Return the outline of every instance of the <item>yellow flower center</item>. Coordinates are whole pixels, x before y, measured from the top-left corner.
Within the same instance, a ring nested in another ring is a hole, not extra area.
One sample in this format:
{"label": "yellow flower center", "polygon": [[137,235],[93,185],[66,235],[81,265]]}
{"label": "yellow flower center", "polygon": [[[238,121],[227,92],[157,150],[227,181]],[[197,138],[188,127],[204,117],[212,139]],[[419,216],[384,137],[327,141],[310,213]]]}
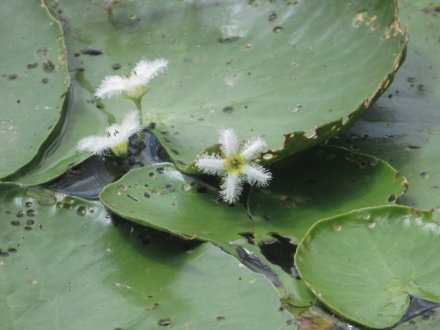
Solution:
{"label": "yellow flower center", "polygon": [[234,153],[234,154],[227,156],[224,160],[224,166],[227,173],[232,174],[239,174],[243,172],[244,168],[246,165],[246,161],[244,157],[240,154],[238,153]]}
{"label": "yellow flower center", "polygon": [[142,96],[147,92],[147,88],[145,88],[141,85],[138,85],[132,89],[127,91],[127,96],[130,98],[137,98]]}
{"label": "yellow flower center", "polygon": [[127,156],[128,150],[128,142],[129,144],[128,138],[127,140],[116,145],[111,148],[113,153],[117,156],[121,158],[123,158]]}

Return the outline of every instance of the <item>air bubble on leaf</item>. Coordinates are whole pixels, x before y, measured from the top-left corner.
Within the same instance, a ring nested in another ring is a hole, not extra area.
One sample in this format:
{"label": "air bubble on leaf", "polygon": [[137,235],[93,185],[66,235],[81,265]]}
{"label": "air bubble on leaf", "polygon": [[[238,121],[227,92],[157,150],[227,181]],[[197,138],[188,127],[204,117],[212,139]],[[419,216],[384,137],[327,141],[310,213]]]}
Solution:
{"label": "air bubble on leaf", "polygon": [[376,221],[369,221],[367,225],[369,229],[370,228],[371,229],[375,228],[376,224]]}
{"label": "air bubble on leaf", "polygon": [[396,200],[396,196],[394,194],[390,194],[388,198],[388,201],[391,202],[395,201]]}
{"label": "air bubble on leaf", "polygon": [[274,21],[277,17],[277,16],[276,12],[272,12],[269,16],[268,19],[270,21]]}
{"label": "air bubble on leaf", "polygon": [[27,210],[26,214],[29,218],[30,217],[36,216],[37,212],[33,209],[28,209],[30,210]]}
{"label": "air bubble on leaf", "polygon": [[81,206],[77,208],[77,215],[82,216],[86,215],[87,211],[86,207],[82,206]]}
{"label": "air bubble on leaf", "polygon": [[273,32],[276,33],[278,33],[284,30],[285,29],[281,26],[277,26],[273,28]]}
{"label": "air bubble on leaf", "polygon": [[185,183],[186,184],[182,184],[181,186],[181,190],[184,191],[188,191],[192,188],[191,187],[190,185]]}
{"label": "air bubble on leaf", "polygon": [[158,325],[161,326],[170,326],[171,324],[171,319],[167,318],[165,319],[161,319],[158,321]]}
{"label": "air bubble on leaf", "polygon": [[19,226],[20,225],[20,221],[16,220],[13,220],[9,223],[13,226]]}
{"label": "air bubble on leaf", "polygon": [[334,231],[339,232],[341,231],[342,227],[338,222],[334,222],[332,226]]}

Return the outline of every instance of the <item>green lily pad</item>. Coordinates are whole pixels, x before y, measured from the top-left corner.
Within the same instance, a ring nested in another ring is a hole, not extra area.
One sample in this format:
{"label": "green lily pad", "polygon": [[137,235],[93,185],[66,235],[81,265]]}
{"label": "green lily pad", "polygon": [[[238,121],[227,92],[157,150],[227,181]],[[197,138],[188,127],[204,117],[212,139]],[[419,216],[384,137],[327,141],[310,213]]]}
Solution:
{"label": "green lily pad", "polygon": [[[296,183],[294,194],[290,186],[275,185],[275,190],[267,189],[269,195],[275,194],[275,200],[268,197],[267,203],[275,203],[277,208],[284,208],[284,217],[257,217],[251,218],[245,208],[239,205],[231,206],[219,202],[217,189],[195,178],[184,176],[169,163],[157,164],[131,171],[119,180],[105,187],[100,196],[101,201],[113,212],[137,223],[189,239],[198,239],[215,242],[234,255],[234,248],[241,247],[250,250],[264,261],[264,256],[257,250],[261,243],[274,241],[274,234],[280,235],[294,241],[299,241],[307,228],[320,219],[328,217],[357,208],[389,203],[389,195],[399,196],[403,190],[404,178],[396,176],[397,172],[385,163],[376,159],[353,153],[343,149],[319,147],[300,154],[294,159],[274,168],[274,177],[289,178],[292,173],[302,173],[303,178]],[[312,299],[302,287],[298,280],[294,280],[278,267],[273,265],[272,269],[281,281],[281,290],[283,297],[290,299],[296,305],[309,305]],[[328,204],[318,212],[307,204],[322,199],[322,191],[330,191],[334,192],[333,208]],[[320,184],[313,186],[306,180],[316,177]],[[335,181],[343,182],[338,189],[333,188]],[[357,181],[352,180],[361,172],[363,176]],[[290,203],[288,208],[279,203]],[[291,201],[289,196],[300,198]],[[262,193],[260,203],[266,195]],[[312,163],[320,164],[315,167]]]}
{"label": "green lily pad", "polygon": [[344,149],[334,148],[319,148],[315,150],[299,154],[290,161],[278,163],[273,166],[274,178],[268,189],[253,189],[249,196],[248,203],[249,213],[253,220],[264,221],[270,220],[271,222],[288,224],[290,237],[296,242],[300,241],[311,226],[318,220],[347,212],[354,209],[390,203],[395,201],[404,191],[407,185],[406,179],[388,164],[370,156],[348,152]]}
{"label": "green lily pad", "polygon": [[0,80],[0,138],[3,142],[0,151],[0,178],[8,176],[31,161],[38,153],[42,144],[56,127],[62,115],[62,106],[69,82],[69,78],[67,73],[66,52],[59,23],[53,19],[39,1],[16,0],[18,1],[3,1],[0,5],[0,28],[3,33],[2,50],[0,56],[2,64],[2,70]]}
{"label": "green lily pad", "polygon": [[430,212],[399,206],[389,206],[359,210],[319,222],[312,227],[298,247],[295,257],[296,266],[303,279],[321,301],[337,313],[349,319],[372,328],[383,328],[391,326],[400,320],[409,305],[409,295],[435,302],[440,302],[440,260],[437,255],[440,245],[440,225],[432,220]]}
{"label": "green lily pad", "polygon": [[[96,3],[72,1],[49,2],[65,25],[73,41],[69,51],[77,54],[85,79],[96,87],[104,77],[115,73],[111,66],[119,68],[119,73],[128,73],[139,59],[164,57],[171,61],[168,70],[153,81],[151,90],[144,99],[145,122],[153,121],[157,124],[155,132],[167,151],[179,168],[189,172],[188,165],[206,148],[217,143],[217,130],[223,127],[234,127],[243,139],[257,135],[265,135],[269,150],[264,160],[274,160],[296,152],[328,138],[352,121],[385,90],[404,57],[406,38],[399,28],[395,1],[353,2],[342,0],[328,2],[308,1],[303,2],[226,0],[216,2],[215,6],[203,1],[160,2],[136,0],[105,9]],[[108,110],[125,111],[131,106],[112,99],[104,102]]]}
{"label": "green lily pad", "polygon": [[363,119],[356,123],[346,134],[347,139],[339,140],[346,146],[349,142],[357,150],[371,154],[386,160],[401,171],[409,179],[410,185],[407,193],[400,201],[407,205],[422,208],[430,208],[440,209],[440,172],[438,166],[440,159],[438,148],[440,141],[440,64],[438,34],[440,27],[438,8],[432,1],[426,0],[419,1],[400,1],[400,11],[403,24],[408,25],[411,40],[407,58],[388,91],[366,115]]}
{"label": "green lily pad", "polygon": [[261,327],[268,329],[293,329],[292,316],[284,310],[280,310],[279,296],[270,283],[262,276],[243,267],[233,258],[211,244],[205,244],[188,248],[188,244],[123,221],[115,226],[100,203],[73,198],[37,188],[23,189],[16,185],[2,184],[0,191],[0,295],[6,299],[0,299],[0,317],[3,328],[62,329],[149,329],[169,326],[174,329],[211,329],[219,327],[229,329],[253,329]]}
{"label": "green lily pad", "polygon": [[[273,218],[266,216],[250,218],[245,209],[239,205],[229,206],[219,202],[217,189],[195,178],[181,175],[171,164],[162,163],[131,171],[122,178],[104,188],[100,195],[100,199],[110,210],[123,217],[141,224],[182,236],[217,242],[231,242],[241,237],[245,233],[251,233],[256,243],[273,239],[272,232],[299,242],[307,229],[316,221],[358,208],[390,203],[389,196],[399,196],[404,190],[405,179],[386,163],[379,160],[338,148],[321,147],[303,153],[274,168],[273,174],[276,179],[273,189],[269,186],[264,193],[258,193],[258,203],[270,203],[280,209],[279,215]],[[315,199],[318,204],[322,202],[323,207],[317,212]],[[314,178],[320,183],[314,185],[309,182]],[[324,191],[331,202],[324,202]],[[168,173],[176,173],[177,179],[173,175]],[[289,181],[292,174],[294,179]]]}

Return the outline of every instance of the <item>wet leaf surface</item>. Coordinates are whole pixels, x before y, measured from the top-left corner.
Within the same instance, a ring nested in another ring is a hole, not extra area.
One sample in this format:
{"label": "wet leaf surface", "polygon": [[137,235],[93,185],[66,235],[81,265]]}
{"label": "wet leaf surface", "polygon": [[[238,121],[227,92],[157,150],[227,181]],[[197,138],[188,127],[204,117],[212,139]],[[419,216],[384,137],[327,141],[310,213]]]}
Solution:
{"label": "wet leaf surface", "polygon": [[57,194],[40,188],[21,188],[14,185],[0,184],[0,296],[0,318],[4,329],[45,329],[52,328],[75,329],[149,329],[169,326],[176,329],[244,328],[295,329],[292,316],[280,307],[279,296],[269,281],[262,276],[240,266],[239,262],[211,244],[197,244],[176,239],[121,220],[112,221],[101,204]]}
{"label": "wet leaf surface", "polygon": [[372,328],[383,328],[391,326],[399,321],[405,313],[409,304],[410,295],[438,303],[440,302],[440,288],[438,280],[440,276],[440,259],[436,256],[440,245],[438,238],[440,231],[440,225],[433,221],[429,212],[400,206],[387,206],[359,210],[316,223],[310,230],[298,247],[295,257],[295,264],[304,281],[321,301],[337,313],[351,320]]}
{"label": "wet leaf surface", "polygon": [[[63,23],[70,52],[78,63],[70,68],[79,71],[89,86],[97,86],[106,75],[128,73],[136,62],[143,57],[150,59],[164,57],[171,61],[168,70],[152,82],[150,91],[144,100],[145,115],[144,122],[152,121],[158,124],[155,133],[177,166],[186,171],[194,170],[188,167],[199,153],[217,142],[217,131],[223,127],[235,128],[243,139],[262,134],[268,142],[270,151],[263,159],[270,161],[299,151],[328,138],[352,121],[387,87],[404,56],[406,41],[398,26],[395,1],[349,2],[343,0],[328,2],[305,1],[301,2],[240,1],[224,0],[214,4],[202,1],[182,2],[131,1],[119,6],[102,8],[98,3],[46,0],[47,4]],[[115,113],[127,110],[132,106],[127,102],[114,99],[103,102],[107,111]],[[335,88],[329,88],[329,80]],[[322,34],[323,25],[327,31]]]}
{"label": "wet leaf surface", "polygon": [[3,1],[0,5],[0,30],[3,31],[2,48],[0,56],[2,67],[0,74],[0,138],[2,142],[0,150],[0,178],[8,176],[31,161],[41,151],[40,147],[56,127],[62,116],[62,106],[69,82],[67,72],[66,51],[62,36],[62,31],[59,25],[41,5],[39,1],[16,0],[18,1]]}
{"label": "wet leaf surface", "polygon": [[[404,178],[396,176],[397,172],[384,162],[366,156],[355,154],[343,149],[319,147],[308,151],[274,169],[277,177],[284,178],[287,183],[291,174],[296,172],[302,175],[302,179],[293,192],[290,185],[275,184],[273,192],[271,186],[267,189],[268,195],[274,194],[275,198],[267,197],[267,203],[277,203],[279,209],[282,203],[296,203],[294,207],[284,207],[282,216],[273,218],[251,217],[243,206],[239,204],[233,206],[222,203],[219,199],[217,189],[195,178],[184,176],[172,165],[167,163],[158,164],[131,171],[119,180],[105,187],[100,196],[101,201],[114,213],[145,226],[154,228],[189,239],[201,239],[223,245],[226,250],[234,254],[237,247],[244,247],[266,263],[278,276],[282,283],[286,297],[290,296],[294,304],[303,306],[309,304],[312,298],[303,288],[297,279],[283,271],[281,267],[271,265],[257,247],[264,242],[275,242],[274,233],[293,241],[299,241],[307,227],[320,219],[346,212],[356,208],[390,203],[389,194],[400,195],[404,189]],[[322,191],[333,191],[333,207],[329,204],[318,212],[308,204],[323,198]],[[352,182],[352,175],[358,175],[360,170],[369,179]],[[315,177],[321,184],[313,186],[307,180]],[[338,189],[333,188],[335,181],[343,182]],[[297,200],[287,200],[284,196],[298,196]],[[359,159],[365,165],[358,167]],[[301,172],[294,169],[308,169]],[[265,194],[259,200],[263,203]],[[313,163],[320,164],[315,166],[309,165]],[[303,224],[298,226],[300,220]],[[297,214],[301,216],[296,219]]]}
{"label": "wet leaf surface", "polygon": [[421,208],[440,209],[440,176],[439,165],[440,123],[440,59],[438,55],[440,50],[439,34],[440,26],[438,8],[432,1],[423,0],[421,1],[399,1],[401,15],[403,23],[408,25],[410,37],[410,44],[406,60],[386,94],[380,98],[373,108],[345,134],[340,143],[344,145],[350,144],[357,150],[371,154],[386,160],[401,171],[402,175],[407,176],[409,183],[408,193],[401,199],[401,203]]}

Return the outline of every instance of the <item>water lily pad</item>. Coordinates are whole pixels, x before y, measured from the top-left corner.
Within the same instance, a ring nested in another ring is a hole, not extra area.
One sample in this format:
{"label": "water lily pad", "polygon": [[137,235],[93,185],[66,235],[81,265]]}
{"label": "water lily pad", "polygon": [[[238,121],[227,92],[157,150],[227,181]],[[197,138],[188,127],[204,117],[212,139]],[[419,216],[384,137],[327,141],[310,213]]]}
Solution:
{"label": "water lily pad", "polygon": [[[338,148],[323,148],[310,150],[274,168],[275,187],[269,186],[266,193],[261,192],[258,196],[258,204],[269,203],[278,209],[279,216],[272,218],[268,216],[250,217],[241,205],[229,206],[219,202],[217,189],[204,183],[198,179],[182,175],[170,164],[162,163],[131,171],[122,178],[104,188],[100,195],[100,199],[109,209],[123,217],[143,225],[150,226],[179,235],[211,241],[228,242],[238,239],[245,233],[251,233],[257,243],[273,238],[270,234],[275,233],[299,242],[305,230],[318,220],[363,207],[388,204],[390,195],[399,196],[404,189],[405,178],[398,176],[396,171],[387,164],[379,160]],[[323,205],[320,210],[316,210],[315,200]],[[313,185],[310,180],[317,179],[319,184]],[[325,195],[332,202],[325,202]],[[299,222],[305,222],[300,227]]]}
{"label": "water lily pad", "polygon": [[[406,40],[399,27],[395,1],[354,2],[338,0],[328,2],[308,1],[303,2],[224,0],[212,4],[205,1],[162,2],[137,0],[124,3],[120,6],[105,6],[98,3],[71,1],[48,2],[64,23],[73,41],[69,51],[74,53],[81,62],[80,69],[87,81],[96,87],[106,75],[114,74],[114,67],[121,73],[128,73],[139,59],[165,57],[171,62],[168,71],[155,79],[143,103],[146,113],[144,122],[155,121],[158,137],[178,167],[186,171],[192,170],[187,167],[201,151],[217,142],[217,130],[223,127],[234,127],[243,139],[256,135],[265,135],[270,152],[264,156],[266,160],[275,160],[308,147],[331,136],[352,121],[385,90],[404,57]],[[103,102],[108,110],[117,108],[113,99]],[[126,111],[131,105],[118,102],[119,111]]]}
{"label": "water lily pad", "polygon": [[270,283],[262,276],[243,267],[233,258],[210,244],[188,246],[187,242],[176,240],[124,221],[114,224],[101,204],[61,195],[39,188],[24,189],[14,185],[2,184],[0,188],[0,276],[1,280],[0,295],[6,299],[0,299],[0,316],[3,328],[32,329],[62,328],[69,329],[149,329],[169,326],[176,329],[211,329],[219,327],[230,329],[241,328],[294,329],[292,316],[284,310],[280,310],[279,296]]}
{"label": "water lily pad", "polygon": [[389,164],[369,156],[347,152],[347,150],[336,148],[319,148],[312,151],[299,154],[290,161],[278,163],[273,166],[274,178],[268,189],[253,189],[248,200],[249,212],[253,220],[288,224],[290,237],[296,242],[300,241],[306,232],[317,220],[343,213],[354,209],[390,203],[394,202],[404,191],[407,185],[406,180],[394,169]]}
{"label": "water lily pad", "polygon": [[440,225],[432,220],[430,212],[399,206],[389,206],[359,210],[319,222],[312,227],[298,247],[295,257],[295,263],[303,279],[321,301],[337,313],[349,319],[372,328],[383,328],[391,326],[403,316],[409,304],[410,295],[440,303],[440,260],[437,255],[440,245]]}
{"label": "water lily pad", "polygon": [[42,144],[56,127],[62,116],[62,106],[69,82],[67,71],[66,49],[62,37],[62,31],[60,26],[41,5],[40,1],[16,0],[18,1],[3,1],[0,5],[0,30],[3,31],[2,50],[0,56],[2,67],[0,82],[0,89],[2,94],[0,98],[0,138],[3,142],[0,151],[0,178],[8,176],[32,160],[40,150]]}
{"label": "water lily pad", "polygon": [[[240,205],[230,206],[219,201],[217,189],[195,178],[183,175],[172,165],[167,163],[157,164],[131,171],[122,178],[104,188],[100,195],[100,199],[112,212],[142,225],[158,229],[189,239],[198,239],[215,242],[230,251],[237,247],[242,247],[253,252],[258,257],[262,256],[257,247],[264,242],[271,242],[275,240],[273,233],[298,242],[307,228],[320,219],[347,212],[355,208],[389,203],[389,195],[399,196],[404,188],[404,178],[396,176],[397,172],[384,162],[338,148],[327,148],[323,147],[306,151],[297,158],[273,168],[275,177],[290,183],[290,175],[297,172],[302,178],[295,183],[284,185],[275,183],[273,192],[271,187],[259,197],[259,203],[265,203],[264,198],[276,208],[282,208],[277,217],[250,217],[245,208]],[[271,267],[281,281],[281,290],[293,299],[296,305],[310,305],[311,298],[292,277],[287,275],[277,267]],[[325,202],[322,191],[332,192],[332,204]],[[309,205],[320,201],[325,205],[318,211]],[[313,185],[309,182],[310,178],[316,178],[320,184]],[[339,188],[334,188],[335,182],[339,184]]]}
{"label": "water lily pad", "polygon": [[440,142],[440,65],[438,33],[440,27],[438,5],[428,0],[419,1],[399,1],[402,23],[408,25],[411,40],[407,58],[404,64],[387,92],[366,115],[347,132],[346,139],[339,140],[346,146],[349,142],[356,149],[379,157],[388,161],[397,168],[408,178],[410,184],[407,194],[400,200],[404,204],[421,208],[435,208],[440,210],[440,172],[437,167],[440,161],[438,149]]}

